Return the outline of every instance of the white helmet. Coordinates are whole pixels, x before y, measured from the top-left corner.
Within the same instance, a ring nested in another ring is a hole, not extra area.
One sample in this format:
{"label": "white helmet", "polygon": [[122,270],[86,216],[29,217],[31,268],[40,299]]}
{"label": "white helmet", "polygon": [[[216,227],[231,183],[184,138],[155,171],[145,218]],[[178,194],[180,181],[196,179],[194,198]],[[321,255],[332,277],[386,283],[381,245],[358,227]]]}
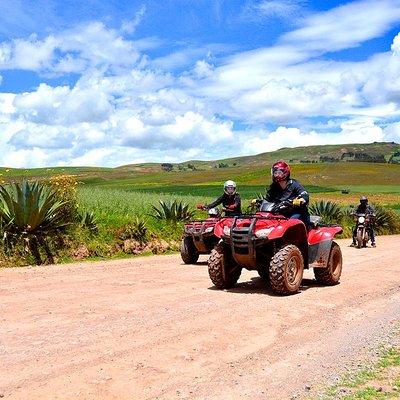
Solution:
{"label": "white helmet", "polygon": [[234,181],[230,180],[229,180],[224,183],[224,192],[229,195],[232,195],[236,193],[236,183]]}

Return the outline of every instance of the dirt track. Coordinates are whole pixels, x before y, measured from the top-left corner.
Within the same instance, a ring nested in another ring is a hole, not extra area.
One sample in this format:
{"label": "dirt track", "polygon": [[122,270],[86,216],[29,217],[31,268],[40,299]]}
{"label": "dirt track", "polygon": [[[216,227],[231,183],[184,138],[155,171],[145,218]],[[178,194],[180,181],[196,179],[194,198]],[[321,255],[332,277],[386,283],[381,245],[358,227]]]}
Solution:
{"label": "dirt track", "polygon": [[394,328],[400,317],[400,267],[398,251],[400,236],[378,237],[378,248],[359,249],[347,248],[348,240],[340,241],[344,258],[344,268],[341,284],[334,287],[318,287],[311,272],[306,272],[301,293],[287,297],[274,296],[255,273],[245,271],[236,288],[229,291],[215,291],[209,280],[206,265],[182,266],[179,256],[158,256],[128,260],[45,267],[0,270],[0,393],[4,398],[103,399],[288,399],[309,394],[319,385],[328,384],[347,366],[356,364],[370,357],[370,349],[377,346]]}

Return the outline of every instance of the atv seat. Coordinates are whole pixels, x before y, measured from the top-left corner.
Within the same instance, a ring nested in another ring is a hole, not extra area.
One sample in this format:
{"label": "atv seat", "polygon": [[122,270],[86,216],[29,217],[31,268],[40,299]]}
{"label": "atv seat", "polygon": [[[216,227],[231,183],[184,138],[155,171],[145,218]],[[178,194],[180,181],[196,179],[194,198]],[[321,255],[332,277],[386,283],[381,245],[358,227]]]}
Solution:
{"label": "atv seat", "polygon": [[313,230],[314,227],[314,229],[318,227],[321,223],[322,222],[322,218],[319,216],[311,215],[310,218],[310,225]]}

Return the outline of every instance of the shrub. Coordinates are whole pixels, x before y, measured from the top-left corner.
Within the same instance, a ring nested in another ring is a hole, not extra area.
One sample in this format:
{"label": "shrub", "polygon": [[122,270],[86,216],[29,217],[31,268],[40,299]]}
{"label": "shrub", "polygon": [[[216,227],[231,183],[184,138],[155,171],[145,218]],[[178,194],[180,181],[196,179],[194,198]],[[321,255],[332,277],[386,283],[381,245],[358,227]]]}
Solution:
{"label": "shrub", "polygon": [[321,217],[325,223],[339,223],[342,219],[344,214],[341,208],[338,204],[334,202],[321,200],[317,202],[310,205],[309,210],[310,214],[317,215]]}
{"label": "shrub", "polygon": [[98,228],[96,219],[93,212],[91,211],[85,211],[80,217],[80,227],[88,229],[91,234],[95,234],[98,232]]}
{"label": "shrub", "polygon": [[121,241],[132,239],[136,240],[140,242],[145,242],[148,238],[148,229],[145,221],[137,217],[136,217],[131,224],[126,225],[118,230],[117,233],[118,239]]}
{"label": "shrub", "polygon": [[55,238],[65,231],[70,222],[64,212],[64,207],[66,203],[59,200],[55,191],[43,184],[38,182],[30,182],[25,181],[7,186],[0,186],[0,216],[3,234],[3,241],[7,252],[10,252],[15,246],[22,245],[25,251],[33,255],[36,264],[42,264],[42,259],[40,253],[41,247],[45,252],[49,261],[53,263],[53,256],[49,246],[49,241]]}
{"label": "shrub", "polygon": [[75,177],[71,175],[57,175],[50,178],[47,183],[54,191],[58,200],[64,203],[62,207],[66,217],[69,220],[74,220],[79,221],[79,217],[77,202],[77,189],[78,183]]}
{"label": "shrub", "polygon": [[396,212],[391,209],[387,209],[379,205],[373,205],[375,212],[376,217],[374,219],[374,225],[378,234],[391,234],[400,232],[400,218]]}
{"label": "shrub", "polygon": [[151,215],[157,219],[162,220],[166,220],[175,222],[180,221],[186,221],[191,219],[194,217],[195,211],[189,210],[189,205],[175,200],[171,202],[158,201],[161,206],[157,207],[153,205],[152,207],[155,213]]}

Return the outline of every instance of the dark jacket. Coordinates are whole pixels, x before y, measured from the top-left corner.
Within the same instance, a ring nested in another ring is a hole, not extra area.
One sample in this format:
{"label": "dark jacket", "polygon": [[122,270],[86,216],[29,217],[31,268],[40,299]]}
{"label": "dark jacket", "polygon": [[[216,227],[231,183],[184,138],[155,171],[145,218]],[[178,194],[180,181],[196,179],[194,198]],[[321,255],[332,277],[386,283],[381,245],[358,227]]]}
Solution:
{"label": "dark jacket", "polygon": [[359,204],[355,210],[354,213],[357,214],[365,214],[374,215],[375,213],[375,211],[373,207],[367,204],[368,205],[365,205]]}
{"label": "dark jacket", "polygon": [[[228,215],[237,215],[241,214],[241,199],[239,193],[235,193],[234,195],[229,195],[224,192],[222,195],[213,202],[208,205],[207,204],[207,208],[212,208],[217,206],[221,203],[224,208],[228,208],[224,215],[230,216]],[[231,206],[234,205],[234,206],[235,207],[231,208],[228,206]]]}
{"label": "dark jacket", "polygon": [[279,203],[286,201],[291,201],[297,198],[302,198],[307,202],[300,206],[291,206],[285,214],[293,214],[300,213],[298,214],[308,215],[308,211],[307,206],[309,202],[309,194],[305,189],[300,183],[293,179],[289,179],[286,186],[283,191],[281,187],[278,183],[273,182],[267,190],[266,194],[265,199],[270,202]]}

